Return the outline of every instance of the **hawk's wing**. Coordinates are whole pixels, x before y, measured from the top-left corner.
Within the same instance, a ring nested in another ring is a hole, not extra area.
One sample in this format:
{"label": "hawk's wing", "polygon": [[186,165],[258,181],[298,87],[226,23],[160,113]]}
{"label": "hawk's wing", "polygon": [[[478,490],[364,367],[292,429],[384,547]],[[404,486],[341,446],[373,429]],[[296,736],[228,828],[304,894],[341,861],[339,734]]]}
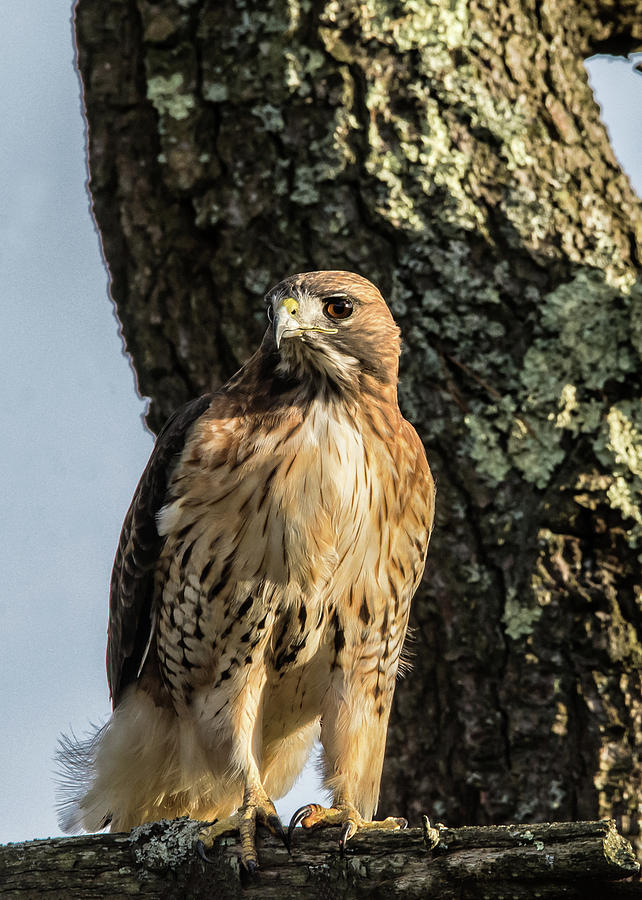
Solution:
{"label": "hawk's wing", "polygon": [[158,534],[156,518],[165,501],[166,492],[174,465],[182,451],[191,426],[210,405],[213,395],[205,395],[181,407],[169,419],[158,436],[152,454],[139,482],[123,525],[111,575],[107,655],[107,673],[114,709],[118,704],[125,688],[136,679],[148,645],[152,623],[152,606],[154,586],[154,570],[164,539]]}

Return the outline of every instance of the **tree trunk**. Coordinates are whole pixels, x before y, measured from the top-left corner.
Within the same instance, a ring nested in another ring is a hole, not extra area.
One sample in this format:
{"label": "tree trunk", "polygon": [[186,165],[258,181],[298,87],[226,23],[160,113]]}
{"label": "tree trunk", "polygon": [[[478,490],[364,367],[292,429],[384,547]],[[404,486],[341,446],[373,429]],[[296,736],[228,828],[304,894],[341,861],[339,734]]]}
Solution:
{"label": "tree trunk", "polygon": [[380,812],[418,818],[423,809],[452,825],[615,816],[627,834],[638,835],[642,734],[640,571],[642,459],[642,288],[636,283],[642,238],[640,206],[614,158],[583,68],[583,59],[596,51],[628,52],[642,39],[642,2],[473,0],[329,2],[229,0],[79,0],[76,10],[78,53],[89,126],[91,188],[117,309],[154,430],[177,405],[227,378],[255,347],[265,326],[261,295],[287,273],[341,267],[364,274],[382,288],[405,337],[400,400],[421,434],[438,484],[437,521],[424,582],[413,606],[410,673],[398,686],[389,735]]}
{"label": "tree trunk", "polygon": [[25,900],[45,895],[52,900],[75,898],[85,900],[138,895],[166,900],[209,898],[259,900],[298,900],[302,897],[338,900],[438,898],[442,900],[479,900],[483,897],[537,898],[573,898],[577,900],[615,900],[624,896],[642,898],[642,885],[620,882],[640,870],[629,843],[618,834],[612,821],[453,829],[424,827],[396,833],[381,832],[353,838],[344,856],[339,855],[337,829],[309,834],[297,829],[293,855],[267,833],[259,848],[261,867],[257,877],[250,879],[240,865],[235,840],[212,851],[209,866],[194,853],[193,846],[199,824],[182,820],[144,825],[129,834],[99,835],[38,841],[0,847],[0,899]]}

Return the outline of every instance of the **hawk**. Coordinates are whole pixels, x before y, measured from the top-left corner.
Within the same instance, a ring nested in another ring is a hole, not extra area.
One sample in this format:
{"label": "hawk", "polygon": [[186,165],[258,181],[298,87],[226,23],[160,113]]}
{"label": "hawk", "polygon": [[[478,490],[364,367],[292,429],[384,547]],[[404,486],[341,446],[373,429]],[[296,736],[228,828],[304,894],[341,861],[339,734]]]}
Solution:
{"label": "hawk", "polygon": [[149,821],[186,815],[215,823],[200,832],[204,847],[232,829],[240,832],[242,861],[251,872],[257,867],[255,824],[264,824],[287,841],[272,801],[289,791],[319,737],[323,750],[323,783],[333,797],[331,809],[310,803],[295,814],[291,826],[342,825],[341,845],[360,829],[404,827],[401,817],[372,823],[377,804],[389,714],[412,598],[422,576],[433,519],[434,486],[422,444],[396,403],[400,333],[379,290],[364,277],[341,271],[319,271],[287,277],[266,295],[269,325],[258,351],[225,386],[184,406],[171,417],[159,435],[124,522],[111,578],[107,665],[114,714],[87,742],[63,739],[60,753],[72,794],[62,806],[64,830],[126,830]]}

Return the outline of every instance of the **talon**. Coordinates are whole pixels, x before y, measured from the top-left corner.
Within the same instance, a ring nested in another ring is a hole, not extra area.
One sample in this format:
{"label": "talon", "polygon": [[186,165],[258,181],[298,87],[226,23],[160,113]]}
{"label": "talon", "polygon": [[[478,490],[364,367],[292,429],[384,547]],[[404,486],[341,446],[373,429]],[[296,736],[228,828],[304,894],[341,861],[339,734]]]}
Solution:
{"label": "talon", "polygon": [[197,840],[195,845],[195,849],[197,853],[206,863],[213,864],[214,861],[208,857],[205,851],[205,846],[201,840]]}
{"label": "talon", "polygon": [[339,846],[341,855],[344,855],[346,843],[353,836],[357,829],[356,828],[355,823],[350,820],[343,825],[339,840]]}
{"label": "talon", "polygon": [[304,828],[310,830],[326,826],[341,826],[339,842],[340,851],[343,855],[347,843],[357,832],[384,831],[391,831],[403,829],[409,827],[406,819],[402,817],[389,817],[384,820],[364,820],[354,805],[348,802],[344,802],[330,808],[323,807],[316,803],[312,803],[300,808],[294,813],[289,826],[289,837],[292,837],[296,825],[300,823]]}
{"label": "talon", "polygon": [[281,840],[289,853],[291,853],[291,849],[290,832],[286,833],[284,829],[281,821],[278,815],[269,815],[266,819],[266,825],[272,834],[274,836]]}
{"label": "talon", "polygon": [[292,838],[294,830],[298,824],[302,822],[305,818],[311,814],[312,810],[312,806],[308,804],[295,811],[290,821],[288,828],[288,841],[291,847]]}
{"label": "talon", "polygon": [[273,804],[261,787],[246,788],[242,805],[232,814],[202,829],[195,844],[195,848],[200,856],[208,862],[212,862],[205,853],[205,849],[210,847],[221,838],[230,834],[238,836],[239,854],[244,870],[253,876],[259,867],[256,845],[256,824],[264,825],[289,848],[287,838]]}
{"label": "talon", "polygon": [[381,828],[388,830],[402,830],[408,828],[408,820],[403,817],[389,817],[377,823],[372,823],[373,825],[377,825]]}

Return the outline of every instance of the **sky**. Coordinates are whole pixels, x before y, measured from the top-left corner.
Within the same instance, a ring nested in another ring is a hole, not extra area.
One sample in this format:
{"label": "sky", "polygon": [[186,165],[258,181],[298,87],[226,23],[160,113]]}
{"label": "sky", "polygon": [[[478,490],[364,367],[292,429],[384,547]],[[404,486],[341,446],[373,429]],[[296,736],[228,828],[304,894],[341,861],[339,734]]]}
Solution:
{"label": "sky", "polygon": [[[78,78],[75,71],[69,0],[3,0],[0,36],[0,336],[0,509],[2,516],[0,551],[0,714],[3,725],[0,746],[0,843],[57,835],[53,754],[59,732],[73,730],[81,736],[91,723],[103,723],[110,711],[104,664],[109,576],[123,517],[152,447],[152,436],[143,428],[144,400],[137,395],[134,375],[124,352],[86,191],[85,139]],[[617,153],[642,195],[642,77],[627,60],[594,59],[588,69]],[[299,804],[322,798],[309,771],[290,796],[276,805],[285,820]]]}

